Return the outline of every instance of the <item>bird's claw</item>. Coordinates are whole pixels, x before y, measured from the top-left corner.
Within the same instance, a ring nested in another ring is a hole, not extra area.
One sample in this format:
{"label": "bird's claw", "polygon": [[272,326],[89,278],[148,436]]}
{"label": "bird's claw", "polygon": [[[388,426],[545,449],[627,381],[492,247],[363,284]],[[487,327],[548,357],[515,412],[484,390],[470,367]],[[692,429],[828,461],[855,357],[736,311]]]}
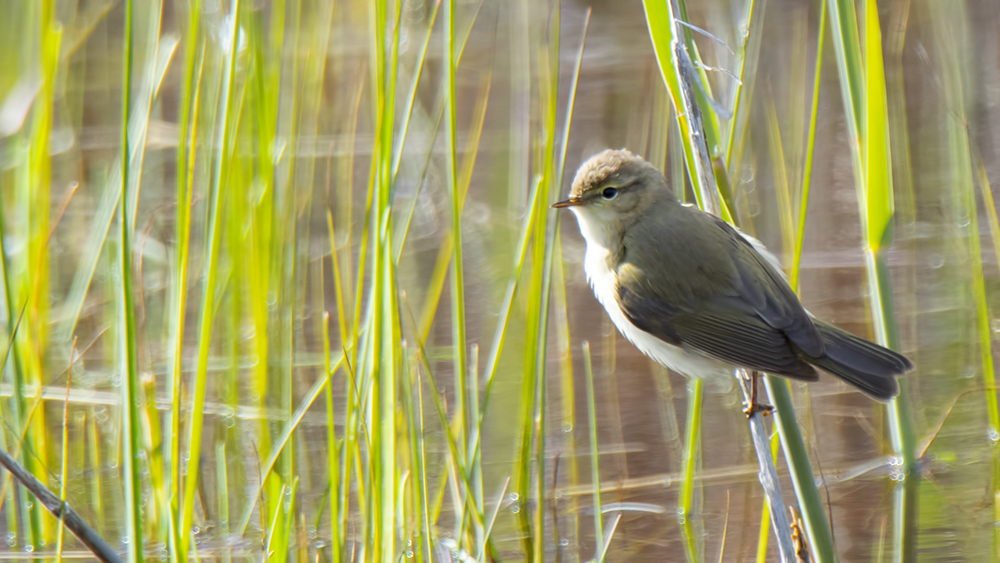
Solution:
{"label": "bird's claw", "polygon": [[748,419],[759,413],[766,417],[774,412],[774,407],[770,405],[764,404],[758,402],[758,387],[759,373],[755,371],[749,372],[750,386],[749,400],[743,411]]}
{"label": "bird's claw", "polygon": [[773,414],[775,408],[771,405],[753,402],[744,408],[743,411],[748,419],[759,413],[765,416]]}

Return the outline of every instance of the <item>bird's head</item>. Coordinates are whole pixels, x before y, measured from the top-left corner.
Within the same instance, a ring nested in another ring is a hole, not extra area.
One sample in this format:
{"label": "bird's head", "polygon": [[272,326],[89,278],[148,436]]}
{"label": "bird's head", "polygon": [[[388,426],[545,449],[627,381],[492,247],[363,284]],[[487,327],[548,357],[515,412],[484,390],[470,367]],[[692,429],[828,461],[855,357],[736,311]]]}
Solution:
{"label": "bird's head", "polygon": [[625,149],[615,150],[608,149],[590,158],[577,170],[569,197],[552,205],[556,208],[569,208],[575,213],[584,236],[590,241],[601,242],[618,234],[652,204],[657,201],[677,202],[676,196],[668,186],[662,173],[640,157]]}

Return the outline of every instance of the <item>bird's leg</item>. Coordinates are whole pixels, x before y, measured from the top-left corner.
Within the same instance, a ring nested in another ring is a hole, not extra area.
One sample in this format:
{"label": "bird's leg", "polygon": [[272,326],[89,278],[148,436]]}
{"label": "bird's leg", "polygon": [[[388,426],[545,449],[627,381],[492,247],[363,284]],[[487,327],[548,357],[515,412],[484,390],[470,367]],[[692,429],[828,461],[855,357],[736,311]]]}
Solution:
{"label": "bird's leg", "polygon": [[769,415],[773,413],[774,409],[772,405],[758,403],[758,388],[759,372],[755,370],[750,371],[750,379],[751,387],[749,404],[743,410],[748,419],[758,413],[765,415]]}

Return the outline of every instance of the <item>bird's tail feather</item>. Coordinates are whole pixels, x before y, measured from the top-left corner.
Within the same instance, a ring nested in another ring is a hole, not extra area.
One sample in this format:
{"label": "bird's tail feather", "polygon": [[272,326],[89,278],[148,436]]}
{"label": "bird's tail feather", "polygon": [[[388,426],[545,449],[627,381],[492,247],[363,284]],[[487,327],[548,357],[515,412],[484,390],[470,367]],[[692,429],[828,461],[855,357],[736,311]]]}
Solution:
{"label": "bird's tail feather", "polygon": [[898,393],[898,387],[895,376],[912,369],[913,365],[905,356],[889,349],[860,338],[826,323],[815,321],[825,346],[826,353],[820,358],[809,358],[810,363],[838,377],[872,397],[881,401],[888,401]]}

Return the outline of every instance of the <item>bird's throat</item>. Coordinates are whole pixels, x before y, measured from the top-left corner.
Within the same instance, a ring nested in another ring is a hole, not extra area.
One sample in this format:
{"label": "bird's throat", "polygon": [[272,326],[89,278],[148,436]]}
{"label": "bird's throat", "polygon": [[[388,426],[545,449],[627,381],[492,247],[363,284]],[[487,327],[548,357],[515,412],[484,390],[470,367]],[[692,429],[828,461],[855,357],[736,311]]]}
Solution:
{"label": "bird's throat", "polygon": [[577,219],[581,233],[586,241],[589,256],[592,246],[596,252],[602,252],[607,253],[608,267],[613,269],[617,263],[615,259],[621,257],[624,228],[614,217],[605,217],[601,210],[584,207],[571,208]]}

